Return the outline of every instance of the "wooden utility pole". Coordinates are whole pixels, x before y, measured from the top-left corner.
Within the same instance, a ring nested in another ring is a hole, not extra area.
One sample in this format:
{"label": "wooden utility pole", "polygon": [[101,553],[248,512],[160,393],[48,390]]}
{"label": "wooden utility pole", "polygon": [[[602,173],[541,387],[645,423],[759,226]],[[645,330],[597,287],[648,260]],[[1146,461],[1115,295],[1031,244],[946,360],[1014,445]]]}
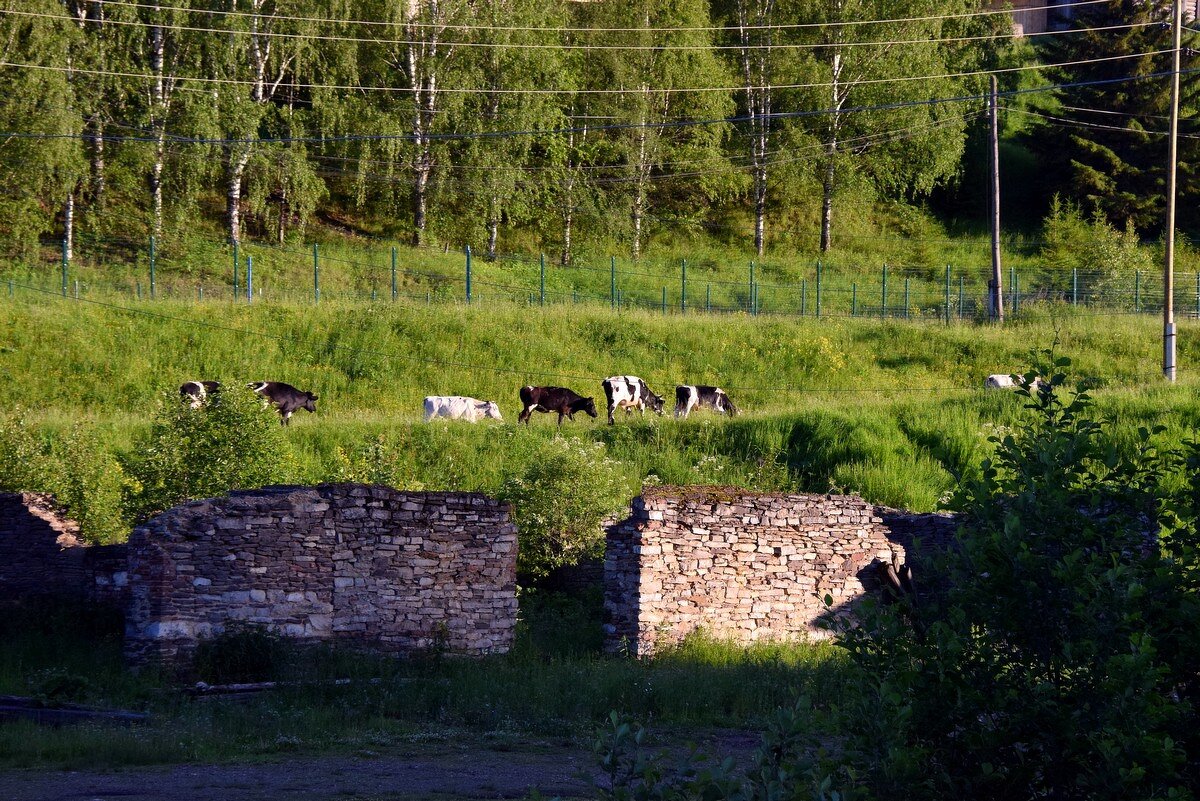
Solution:
{"label": "wooden utility pole", "polygon": [[1163,333],[1163,375],[1170,382],[1176,381],[1176,328],[1174,318],[1173,268],[1174,264],[1177,141],[1179,108],[1182,14],[1182,0],[1173,0],[1173,50],[1170,123],[1167,187],[1167,210],[1165,242]]}
{"label": "wooden utility pole", "polygon": [[990,78],[990,89],[988,106],[990,129],[990,170],[991,176],[990,199],[992,251],[992,278],[989,283],[990,297],[990,315],[994,321],[1002,323],[1004,318],[1003,306],[1002,271],[1000,248],[1000,190],[999,169],[998,90],[996,78],[994,74]]}

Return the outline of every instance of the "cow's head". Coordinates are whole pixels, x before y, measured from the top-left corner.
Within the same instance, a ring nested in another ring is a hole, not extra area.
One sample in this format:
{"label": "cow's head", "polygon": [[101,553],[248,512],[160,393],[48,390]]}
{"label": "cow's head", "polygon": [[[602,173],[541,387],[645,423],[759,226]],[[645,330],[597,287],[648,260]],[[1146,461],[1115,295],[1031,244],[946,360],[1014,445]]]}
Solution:
{"label": "cow's head", "polygon": [[593,397],[583,398],[584,403],[582,407],[583,411],[593,418],[597,418],[598,416]]}
{"label": "cow's head", "polygon": [[497,403],[493,401],[485,401],[480,403],[477,407],[484,417],[502,421],[503,419]]}
{"label": "cow's head", "polygon": [[658,396],[647,388],[647,392],[648,396],[645,402],[648,407],[661,416],[663,413],[664,403],[663,398]]}
{"label": "cow's head", "polygon": [[310,392],[304,392],[305,400],[301,407],[312,413],[316,413],[315,403],[318,399],[318,396]]}

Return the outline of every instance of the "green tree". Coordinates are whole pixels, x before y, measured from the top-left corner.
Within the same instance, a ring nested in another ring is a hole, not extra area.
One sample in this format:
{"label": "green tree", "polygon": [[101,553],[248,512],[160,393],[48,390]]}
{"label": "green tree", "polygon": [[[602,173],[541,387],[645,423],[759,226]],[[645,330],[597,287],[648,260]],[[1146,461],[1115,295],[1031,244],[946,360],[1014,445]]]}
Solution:
{"label": "green tree", "polygon": [[[1141,232],[1160,230],[1165,200],[1165,138],[1170,98],[1169,80],[1160,76],[1171,69],[1170,4],[1114,0],[1072,8],[1072,35],[1053,38],[1042,46],[1046,61],[1071,65],[1049,70],[1055,81],[1065,85],[1056,93],[1061,106],[1033,139],[1051,174],[1058,179],[1057,191],[1080,204],[1087,214],[1099,212],[1120,229],[1130,222]],[[1195,227],[1200,218],[1192,209],[1198,189],[1193,181],[1200,145],[1194,138],[1180,138],[1180,225]],[[1181,76],[1182,117],[1185,127],[1200,97],[1200,77],[1185,71]],[[1196,43],[1196,33],[1185,30],[1185,47]]]}

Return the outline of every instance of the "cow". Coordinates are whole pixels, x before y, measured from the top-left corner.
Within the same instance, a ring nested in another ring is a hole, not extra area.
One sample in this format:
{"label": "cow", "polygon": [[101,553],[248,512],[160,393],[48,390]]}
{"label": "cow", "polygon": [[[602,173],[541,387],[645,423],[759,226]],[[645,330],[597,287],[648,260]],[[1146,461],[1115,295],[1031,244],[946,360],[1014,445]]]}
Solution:
{"label": "cow", "polygon": [[724,413],[732,417],[736,415],[739,411],[725,391],[719,387],[706,385],[681,385],[676,387],[676,396],[675,417],[686,419],[692,410],[700,406],[706,406],[719,413]]}
{"label": "cow", "polygon": [[294,412],[303,408],[311,413],[316,413],[315,402],[319,397],[311,392],[302,391],[287,383],[270,381],[260,381],[247,384],[247,388],[264,398],[276,407],[281,417],[281,425],[290,425],[290,418]]}
{"label": "cow", "polygon": [[663,414],[663,399],[652,392],[643,380],[635,376],[627,375],[623,376],[613,376],[602,380],[602,386],[607,400],[608,424],[615,424],[613,413],[617,407],[625,409],[627,415],[633,408],[637,408],[640,414],[644,414],[645,407],[649,407],[659,415]]}
{"label": "cow", "polygon": [[533,412],[537,411],[546,413],[558,412],[558,425],[561,426],[564,415],[573,420],[574,413],[581,411],[594,418],[598,417],[593,397],[583,397],[568,388],[552,386],[525,386],[519,392],[522,408],[517,423],[524,422],[528,425]]}
{"label": "cow", "polygon": [[198,409],[203,405],[207,397],[213,395],[219,391],[220,383],[216,381],[186,381],[179,388],[181,398],[193,409]]}
{"label": "cow", "polygon": [[503,420],[498,405],[493,401],[483,401],[463,396],[425,396],[424,401],[424,419],[426,423],[436,418],[455,420],[461,419],[473,423],[485,418]]}
{"label": "cow", "polygon": [[[1005,374],[991,374],[985,380],[984,385],[985,389],[1019,388],[1021,376],[1018,375],[1016,380],[1013,375]],[[1048,384],[1039,377],[1034,379],[1031,389],[1034,391],[1040,391]]]}

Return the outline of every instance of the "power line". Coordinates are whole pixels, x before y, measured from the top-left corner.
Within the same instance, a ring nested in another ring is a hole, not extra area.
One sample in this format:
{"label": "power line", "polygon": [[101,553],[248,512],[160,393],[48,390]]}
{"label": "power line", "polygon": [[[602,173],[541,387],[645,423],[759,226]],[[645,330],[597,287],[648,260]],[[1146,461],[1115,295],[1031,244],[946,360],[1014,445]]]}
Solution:
{"label": "power line", "polygon": [[[1166,49],[1063,62],[951,73],[864,79],[854,81],[783,84],[776,85],[705,87],[669,87],[650,89],[607,88],[603,89],[490,88],[484,87],[438,87],[439,92],[454,94],[581,95],[659,96],[669,94],[710,93],[734,93],[748,91],[810,89],[823,89],[838,86],[861,86],[955,79],[1087,65],[1167,54],[1170,50]],[[0,61],[0,67],[46,71],[91,76],[181,81],[215,85],[253,87],[259,84],[254,80],[215,77],[161,76],[151,73],[141,73]],[[291,83],[286,86],[291,89],[366,92],[374,91],[392,94],[406,94],[414,91],[409,87],[371,86],[352,84],[310,84]]]}
{"label": "power line", "polygon": [[[368,27],[373,26],[402,27],[447,31],[561,32],[575,34],[600,33],[641,33],[718,32],[730,30],[789,30],[846,27],[907,22],[939,21],[1011,14],[1011,9],[993,9],[956,14],[867,20],[853,20],[811,23],[788,23],[736,26],[688,26],[653,28],[641,27],[621,27],[607,28],[552,26],[494,26],[411,21],[355,20],[342,20],[319,17],[268,14],[215,9],[201,9],[117,0],[105,0],[105,5],[128,7],[161,12],[181,12],[223,16],[229,18],[250,18],[292,22],[305,22]],[[1077,0],[1070,2],[1023,8],[1023,12],[1047,10],[1061,10],[1106,3],[1110,0]]]}
{"label": "power line", "polygon": [[[579,44],[571,42],[545,43],[465,41],[439,41],[442,46],[510,50],[612,51],[638,51],[661,52],[669,51],[816,50],[831,48],[850,49],[861,47],[927,44],[954,44],[1022,38],[1055,36],[1080,32],[1071,28],[1026,34],[1011,33],[938,38],[923,38],[896,40],[802,43],[797,42],[744,45],[698,44],[668,44],[654,45],[632,44]],[[256,31],[253,36],[274,39],[344,43],[409,46],[427,44],[422,40],[343,36],[275,31]],[[250,35],[248,31],[149,22],[140,20],[104,19],[103,25],[152,28],[222,35]],[[0,9],[0,14],[17,17],[65,20],[70,18],[61,15]],[[1140,22],[1085,29],[1090,32],[1099,32],[1156,26],[1157,22]],[[726,32],[738,28],[724,28]]]}

